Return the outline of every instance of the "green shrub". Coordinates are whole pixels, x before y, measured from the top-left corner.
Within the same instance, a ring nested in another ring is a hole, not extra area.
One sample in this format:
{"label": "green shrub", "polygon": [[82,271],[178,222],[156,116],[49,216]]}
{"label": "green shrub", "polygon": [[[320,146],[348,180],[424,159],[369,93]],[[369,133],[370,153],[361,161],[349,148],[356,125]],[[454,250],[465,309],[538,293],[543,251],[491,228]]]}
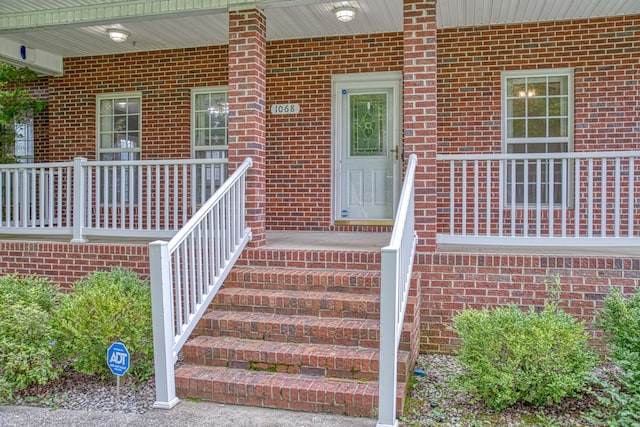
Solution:
{"label": "green shrub", "polygon": [[44,279],[32,277],[20,277],[16,275],[0,277],[0,401],[11,398],[13,390],[25,388],[34,383],[43,384],[56,377],[58,372],[52,363],[52,347],[53,333],[51,323],[51,314],[58,302],[59,288]]}
{"label": "green shrub", "polygon": [[82,373],[104,377],[111,374],[106,362],[107,348],[114,342],[118,341],[125,344],[130,353],[130,368],[128,372],[141,381],[153,375],[153,347],[150,290],[148,283],[141,280],[132,272],[117,269],[110,272],[96,272],[75,284],[73,292],[64,296],[54,322],[58,333],[56,348],[58,356],[63,363],[68,363],[76,370]]}
{"label": "green shrub", "polygon": [[552,303],[546,303],[542,311],[536,312],[532,309],[525,311],[516,306],[501,307],[491,310],[465,310],[454,318],[454,330],[461,338],[461,347],[458,357],[466,371],[458,380],[459,386],[483,399],[489,407],[500,410],[520,401],[539,406],[557,402],[566,396],[575,394],[585,388],[589,371],[595,364],[598,358],[588,349],[588,337],[583,325]]}
{"label": "green shrub", "polygon": [[623,297],[620,291],[616,289],[605,299],[603,308],[600,314],[600,325],[605,333],[604,339],[610,346],[612,358],[619,369],[611,373],[605,378],[595,381],[602,388],[602,394],[597,395],[602,408],[593,411],[589,420],[596,425],[619,426],[640,426],[640,292],[628,298]]}

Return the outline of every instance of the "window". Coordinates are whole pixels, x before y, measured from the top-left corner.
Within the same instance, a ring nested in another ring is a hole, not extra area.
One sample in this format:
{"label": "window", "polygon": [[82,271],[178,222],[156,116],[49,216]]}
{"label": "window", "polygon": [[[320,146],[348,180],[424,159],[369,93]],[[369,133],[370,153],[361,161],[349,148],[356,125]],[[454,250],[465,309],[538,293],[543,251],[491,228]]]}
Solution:
{"label": "window", "polygon": [[194,89],[192,93],[192,145],[193,157],[197,159],[221,159],[219,163],[204,165],[199,169],[196,177],[197,183],[196,193],[199,203],[203,203],[224,181],[227,177],[226,159],[228,158],[228,100],[226,88],[204,88],[202,89]]}
{"label": "window", "polygon": [[32,114],[24,114],[21,120],[14,124],[15,135],[14,154],[18,163],[34,163],[34,122]]}
{"label": "window", "polygon": [[[141,148],[141,95],[137,93],[131,94],[118,94],[100,95],[97,99],[97,106],[98,118],[97,123],[98,145],[98,159],[102,161],[117,161],[140,160]],[[102,202],[106,202],[110,194],[116,194],[115,199],[111,202],[119,202],[123,196],[125,200],[133,200],[137,199],[138,186],[136,180],[137,173],[134,166],[128,166],[116,173],[108,168],[102,169],[102,181],[107,183],[109,190],[102,193]],[[124,192],[119,190],[123,188]]]}
{"label": "window", "polygon": [[[572,150],[573,122],[573,70],[562,70],[541,70],[503,73],[503,130],[504,148],[506,153],[564,153]],[[563,194],[569,191],[568,183],[562,181],[562,161],[545,159],[539,163],[533,161],[516,160],[515,175],[509,163],[506,172],[507,177],[506,188],[507,202],[511,203],[513,185],[515,185],[516,203],[525,203],[525,194],[527,203],[561,203]],[[553,200],[549,200],[552,194]]]}

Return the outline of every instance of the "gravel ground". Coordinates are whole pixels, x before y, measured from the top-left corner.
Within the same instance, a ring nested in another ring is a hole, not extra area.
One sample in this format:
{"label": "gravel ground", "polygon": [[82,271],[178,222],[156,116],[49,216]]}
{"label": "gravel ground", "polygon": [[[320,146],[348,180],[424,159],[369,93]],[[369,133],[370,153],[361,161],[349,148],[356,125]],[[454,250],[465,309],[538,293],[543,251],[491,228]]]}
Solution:
{"label": "gravel ground", "polygon": [[527,426],[550,427],[560,426],[585,427],[590,425],[581,418],[596,404],[595,398],[591,396],[584,396],[580,399],[576,398],[566,398],[559,404],[541,408],[528,405],[516,405],[500,412],[493,411],[480,402],[475,402],[472,395],[454,389],[447,382],[462,371],[462,367],[454,357],[442,355],[420,355],[416,368],[425,371],[425,377],[414,376],[416,383],[414,388],[410,391],[404,415],[401,420],[402,426],[474,427],[489,426]]}
{"label": "gravel ground", "polygon": [[[475,402],[470,394],[454,390],[447,381],[461,372],[461,367],[454,357],[442,355],[420,355],[415,369],[425,370],[425,377],[415,376],[415,386],[410,392],[404,416],[400,419],[402,427],[427,426],[452,427],[511,426],[533,426],[546,427],[567,426],[584,427],[588,426],[581,417],[596,403],[592,397],[586,396],[581,399],[567,398],[561,404],[543,408],[538,408],[525,405],[518,405],[498,413],[489,409],[481,402]],[[153,378],[141,383],[135,383],[126,376],[122,377],[118,395],[114,376],[105,380],[74,373],[62,379],[54,381],[44,386],[34,386],[15,394],[14,404],[55,408],[127,413],[145,413],[150,409],[155,399]]]}
{"label": "gravel ground", "polygon": [[14,394],[15,401],[10,402],[15,405],[25,405],[47,407],[58,409],[83,410],[128,413],[144,413],[150,410],[155,400],[155,386],[153,377],[145,382],[135,383],[130,377],[122,376],[119,390],[114,376],[103,381],[96,377],[92,377],[77,373],[73,373],[42,386],[36,385]]}

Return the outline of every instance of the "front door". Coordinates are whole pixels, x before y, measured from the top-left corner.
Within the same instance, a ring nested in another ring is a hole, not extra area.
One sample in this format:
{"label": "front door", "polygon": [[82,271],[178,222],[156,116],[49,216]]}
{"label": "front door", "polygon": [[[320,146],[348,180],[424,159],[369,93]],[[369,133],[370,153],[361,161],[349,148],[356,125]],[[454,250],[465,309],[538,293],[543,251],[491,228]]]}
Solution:
{"label": "front door", "polygon": [[401,167],[401,143],[399,121],[399,101],[400,75],[395,73],[385,73],[350,76],[342,76],[334,78],[334,90],[335,134],[334,149],[335,155],[334,182],[335,186],[334,219],[335,224],[359,223],[380,224],[392,223],[398,194],[399,181],[398,177]]}

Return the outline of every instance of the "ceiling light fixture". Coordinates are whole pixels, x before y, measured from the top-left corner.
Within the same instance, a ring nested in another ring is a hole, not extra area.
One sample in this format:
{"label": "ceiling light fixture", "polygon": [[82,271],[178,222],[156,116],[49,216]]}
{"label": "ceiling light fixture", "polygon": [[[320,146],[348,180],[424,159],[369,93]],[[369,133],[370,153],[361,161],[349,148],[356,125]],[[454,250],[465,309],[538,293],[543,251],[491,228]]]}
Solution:
{"label": "ceiling light fixture", "polygon": [[119,28],[109,28],[106,30],[108,34],[110,39],[115,42],[121,43],[126,41],[128,38],[130,34],[126,31]]}
{"label": "ceiling light fixture", "polygon": [[346,6],[342,6],[335,9],[334,8],[334,13],[337,19],[342,22],[349,22],[353,20],[355,16],[356,12],[356,8]]}

